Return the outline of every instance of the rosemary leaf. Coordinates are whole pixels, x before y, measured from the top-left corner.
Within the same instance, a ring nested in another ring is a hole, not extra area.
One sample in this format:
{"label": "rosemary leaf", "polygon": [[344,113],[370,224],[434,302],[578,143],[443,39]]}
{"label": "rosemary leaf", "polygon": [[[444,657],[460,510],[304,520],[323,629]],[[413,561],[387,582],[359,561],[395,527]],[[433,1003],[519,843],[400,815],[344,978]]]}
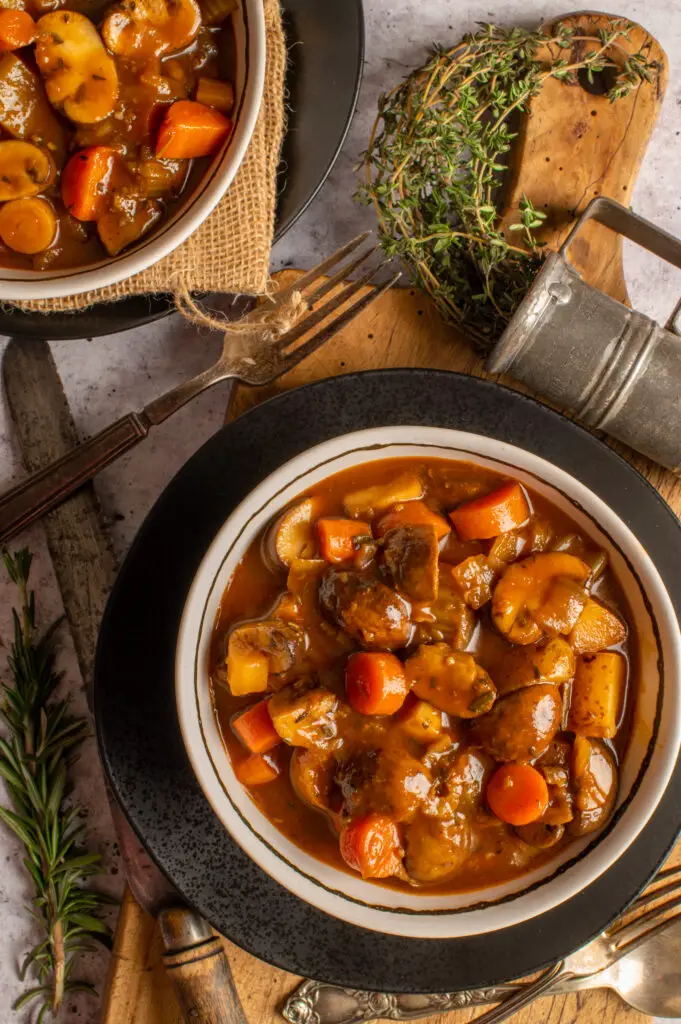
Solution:
{"label": "rosemary leaf", "polygon": [[70,979],[76,955],[91,948],[94,940],[110,945],[110,930],[99,916],[109,897],[83,886],[84,881],[100,872],[100,857],[77,848],[83,829],[78,806],[71,806],[68,770],[75,748],[87,735],[86,720],[72,716],[68,702],[54,697],[62,675],[55,670],[53,641],[58,622],[52,624],[41,636],[37,633],[35,595],[28,588],[32,557],[26,548],[4,557],[7,574],[19,591],[19,608],[13,611],[14,634],[8,658],[12,681],[3,684],[0,716],[7,728],[7,738],[0,738],[0,774],[5,780],[12,807],[0,807],[0,821],[13,831],[25,846],[24,865],[34,887],[32,902],[26,909],[42,932],[42,938],[24,959],[21,970],[22,981],[31,970],[39,982],[16,999],[14,1010],[19,1010],[34,1000],[40,1000],[37,1022],[59,1011],[66,992],[91,991],[89,983]]}

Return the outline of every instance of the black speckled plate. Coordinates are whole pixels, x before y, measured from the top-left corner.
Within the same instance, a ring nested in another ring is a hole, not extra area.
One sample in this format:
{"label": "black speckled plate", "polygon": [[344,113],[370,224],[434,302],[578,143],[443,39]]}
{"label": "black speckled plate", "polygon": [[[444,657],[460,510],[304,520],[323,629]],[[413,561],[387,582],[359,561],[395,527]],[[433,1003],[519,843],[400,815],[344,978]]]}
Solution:
{"label": "black speckled plate", "polygon": [[294,973],[351,987],[409,992],[446,991],[492,985],[532,971],[566,954],[600,932],[639,892],[671,848],[681,824],[681,761],[677,766],[664,797],[644,831],[605,875],[560,907],[511,929],[462,939],[418,940],[378,934],[339,921],[303,902],[273,881],[232,841],[203,796],[185,755],[175,711],[174,664],[176,635],[187,591],[208,545],[230,512],[258,482],[289,458],[329,438],[364,428],[405,423],[463,429],[499,439],[532,451],[574,475],[608,503],[642,541],[662,577],[678,613],[681,608],[681,531],[679,522],[654,489],[625,461],[580,427],[529,398],[495,384],[459,374],[414,369],[377,371],[335,378],[286,393],[253,409],[210,439],[176,476],[146,519],[121,570],[102,625],[95,672],[95,709],[101,753],[114,793],[154,859],[187,900],[227,937],[262,959]]}
{"label": "black speckled plate", "polygon": [[[275,242],[281,238],[305,211],[320,189],[334,164],[347,133],[356,105],[361,79],[364,55],[364,29],[362,0],[281,0],[284,26],[289,52],[287,76],[288,100],[288,123],[281,156]],[[0,335],[65,340],[111,334],[141,326],[163,318],[173,311],[174,303],[170,295],[133,296],[115,303],[101,303],[79,313],[36,314],[0,306]]]}

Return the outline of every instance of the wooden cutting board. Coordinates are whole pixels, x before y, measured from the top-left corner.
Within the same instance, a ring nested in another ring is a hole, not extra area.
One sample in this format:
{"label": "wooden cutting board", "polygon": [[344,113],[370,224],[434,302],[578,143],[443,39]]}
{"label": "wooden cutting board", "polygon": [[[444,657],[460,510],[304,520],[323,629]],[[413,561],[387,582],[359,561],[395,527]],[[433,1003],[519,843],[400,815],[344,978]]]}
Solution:
{"label": "wooden cutting board", "polygon": [[[516,198],[524,191],[548,213],[546,236],[551,245],[556,246],[591,198],[601,193],[628,204],[636,176],[659,110],[667,78],[666,58],[659,45],[636,26],[631,33],[631,45],[636,48],[645,41],[652,58],[660,61],[660,81],[615,104],[574,87],[548,83],[533,103],[533,114],[523,128],[520,151],[521,161],[510,190]],[[269,388],[238,390],[228,414],[232,418],[277,392],[332,375],[390,366],[438,368],[485,376],[482,362],[463,335],[443,324],[433,307],[416,290],[405,288],[388,292],[321,350]],[[139,908],[128,891],[121,909],[102,1019],[103,1024],[183,1024],[177,1004],[161,963],[162,943],[154,921]],[[268,966],[223,939],[249,1024],[264,1024],[278,1019],[278,1008],[300,979]],[[514,1018],[520,1024],[559,1024],[598,1021],[602,1024],[634,1024],[648,1019],[627,1007],[613,994],[596,991],[577,995],[544,998]],[[619,239],[603,227],[594,226],[573,258],[588,280],[622,301],[627,301]],[[640,456],[620,448],[657,488],[677,514],[681,515],[681,480]],[[602,15],[585,14],[569,18],[580,32],[591,35],[608,20]],[[480,1009],[429,1018],[427,1024],[468,1024]],[[288,270],[277,278],[286,284],[297,272]],[[681,863],[681,843],[670,862]]]}

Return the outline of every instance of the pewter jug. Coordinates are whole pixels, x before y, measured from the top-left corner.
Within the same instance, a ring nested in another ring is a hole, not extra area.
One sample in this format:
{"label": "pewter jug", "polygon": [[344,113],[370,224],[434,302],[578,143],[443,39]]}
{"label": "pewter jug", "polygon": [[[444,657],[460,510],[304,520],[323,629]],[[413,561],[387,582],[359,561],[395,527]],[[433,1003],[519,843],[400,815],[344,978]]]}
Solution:
{"label": "pewter jug", "polygon": [[681,467],[681,302],[665,327],[587,284],[568,259],[569,248],[587,220],[594,219],[681,269],[681,241],[612,200],[601,196],[590,203],[558,252],[549,255],[537,278],[489,357],[486,369],[491,373],[508,373],[534,390],[539,395],[573,413],[587,425],[604,431],[678,473]]}

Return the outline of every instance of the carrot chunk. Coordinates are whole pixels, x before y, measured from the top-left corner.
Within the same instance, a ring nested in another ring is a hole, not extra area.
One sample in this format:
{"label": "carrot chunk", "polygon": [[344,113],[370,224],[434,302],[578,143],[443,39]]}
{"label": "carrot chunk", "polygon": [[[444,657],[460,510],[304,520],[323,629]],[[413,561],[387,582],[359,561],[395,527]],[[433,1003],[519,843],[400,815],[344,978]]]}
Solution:
{"label": "carrot chunk", "polygon": [[45,199],[34,197],[13,200],[4,204],[0,209],[0,237],[7,246],[17,252],[32,255],[48,249],[56,238],[58,230],[58,221],[53,208]]}
{"label": "carrot chunk", "polygon": [[0,15],[0,52],[8,52],[28,46],[34,41],[36,33],[36,25],[30,14],[21,10],[1,10]]}
{"label": "carrot chunk", "polygon": [[515,826],[530,824],[542,816],[548,807],[549,796],[547,784],[542,774],[531,765],[510,763],[503,765],[495,771],[488,784],[486,793],[487,803],[494,814],[503,821]]}
{"label": "carrot chunk", "polygon": [[416,500],[396,505],[385,514],[379,521],[376,528],[377,537],[381,538],[391,529],[407,525],[431,525],[435,527],[438,541],[452,531],[445,518],[435,513],[424,501]]}
{"label": "carrot chunk", "polygon": [[108,191],[119,157],[116,150],[108,146],[94,146],[85,148],[77,152],[69,159],[61,174],[61,193],[64,204],[71,215],[81,221],[96,221],[106,211]]}
{"label": "carrot chunk", "polygon": [[404,667],[395,655],[385,652],[359,652],[350,656],[346,664],[345,677],[345,684],[348,701],[354,709],[365,715],[392,715],[401,708],[409,689]]}
{"label": "carrot chunk", "polygon": [[280,768],[270,756],[254,753],[235,765],[235,773],[239,781],[244,785],[249,787],[262,785],[273,781],[280,775]]}
{"label": "carrot chunk", "polygon": [[530,508],[524,491],[520,484],[514,481],[509,481],[489,494],[465,503],[450,512],[449,517],[454,525],[460,538],[464,540],[490,539],[508,531],[522,526],[530,516]]}
{"label": "carrot chunk", "polygon": [[170,159],[203,157],[214,154],[228,137],[232,129],[232,122],[220,112],[199,102],[187,100],[179,100],[168,108],[160,127],[156,145],[156,156]]}
{"label": "carrot chunk", "polygon": [[268,706],[268,700],[263,700],[236,716],[232,721],[232,727],[234,731],[247,748],[253,753],[260,754],[265,753],[279,744],[281,740],[273,725]]}
{"label": "carrot chunk", "polygon": [[336,564],[351,560],[357,552],[358,548],[357,540],[361,537],[372,539],[371,527],[365,523],[349,519],[335,518],[322,518],[317,521],[316,528],[319,553],[325,561]]}
{"label": "carrot chunk", "polygon": [[342,830],[340,838],[340,852],[346,863],[361,874],[363,878],[388,878],[399,871],[403,854],[398,830],[396,824],[389,816],[373,813],[350,821]]}

